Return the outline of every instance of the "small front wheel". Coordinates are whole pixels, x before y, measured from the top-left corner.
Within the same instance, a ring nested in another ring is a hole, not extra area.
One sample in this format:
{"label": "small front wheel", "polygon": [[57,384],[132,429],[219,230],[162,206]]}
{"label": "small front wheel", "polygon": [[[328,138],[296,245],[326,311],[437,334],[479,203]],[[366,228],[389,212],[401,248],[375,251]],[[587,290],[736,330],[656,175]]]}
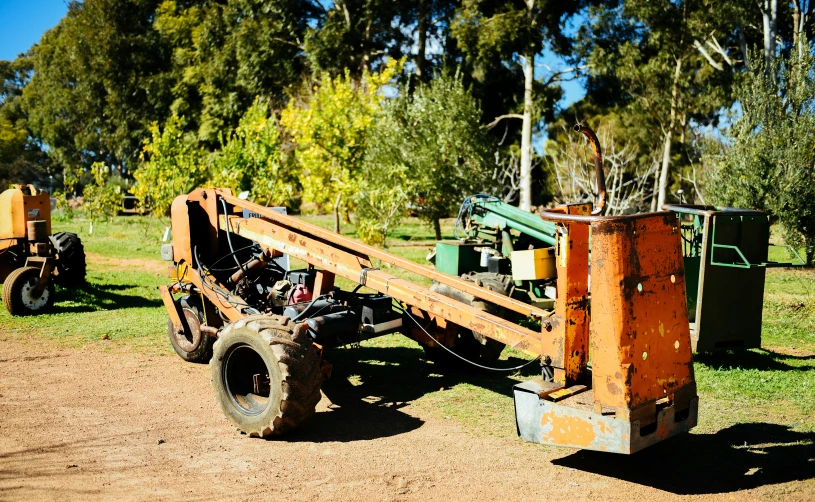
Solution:
{"label": "small front wheel", "polygon": [[35,267],[23,267],[13,271],[6,279],[3,285],[2,294],[4,306],[11,315],[16,316],[33,315],[38,314],[48,309],[53,305],[55,292],[50,278],[41,292],[37,294],[36,290],[40,275],[40,269]]}
{"label": "small front wheel", "polygon": [[172,321],[168,319],[168,334],[172,347],[179,356],[186,361],[196,363],[208,363],[212,355],[213,337],[201,329],[204,324],[203,306],[200,297],[187,295],[175,301],[176,306],[182,317],[183,330],[179,332],[176,331]]}

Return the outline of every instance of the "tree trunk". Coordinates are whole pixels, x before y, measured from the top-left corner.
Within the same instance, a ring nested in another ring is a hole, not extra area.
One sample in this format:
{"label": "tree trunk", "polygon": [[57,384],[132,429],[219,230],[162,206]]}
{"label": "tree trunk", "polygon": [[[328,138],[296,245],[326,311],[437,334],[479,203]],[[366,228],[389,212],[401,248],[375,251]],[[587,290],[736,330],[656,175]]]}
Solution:
{"label": "tree trunk", "polygon": [[661,169],[659,179],[659,184],[658,199],[655,210],[660,210],[665,203],[667,191],[668,177],[672,145],[672,132],[670,126],[664,137],[663,156]]}
{"label": "tree trunk", "polygon": [[534,79],[534,53],[523,57],[523,68],[525,80],[524,91],[524,106],[521,145],[520,176],[520,194],[519,209],[526,211],[531,211],[532,201],[532,190],[531,173],[532,149],[531,145],[532,129],[532,94]]}
{"label": "tree trunk", "polygon": [[342,193],[338,194],[333,208],[334,218],[334,232],[340,234],[340,215],[339,210],[341,199],[341,194]]}
{"label": "tree trunk", "polygon": [[416,75],[419,81],[424,81],[426,78],[425,72],[426,56],[427,20],[427,2],[430,0],[419,0],[418,11],[418,24],[417,28],[418,34],[416,64]]}
{"label": "tree trunk", "polygon": [[676,126],[677,118],[677,107],[679,99],[678,90],[678,82],[681,75],[682,59],[677,59],[671,94],[671,101],[670,118],[668,126],[665,132],[662,164],[659,179],[659,188],[657,205],[656,210],[660,210],[666,201],[671,155],[671,150],[674,130]]}
{"label": "tree trunk", "polygon": [[433,219],[433,223],[435,235],[435,240],[439,242],[442,238],[441,232],[440,219],[438,216],[434,216]]}
{"label": "tree trunk", "polygon": [[[524,101],[521,148],[519,191],[519,209],[526,211],[531,211],[532,203],[532,182],[531,178],[532,162],[532,148],[531,144],[532,132],[533,85],[535,76],[535,54],[534,50],[528,50],[527,54],[523,55],[524,89]],[[534,0],[526,0],[527,14],[529,23],[534,23],[533,14]]]}
{"label": "tree trunk", "polygon": [[777,0],[764,0],[762,11],[764,39],[764,57],[767,71],[771,72],[776,52],[777,20]]}
{"label": "tree trunk", "polygon": [[660,179],[659,175],[655,173],[654,178],[654,186],[651,198],[650,212],[655,212],[657,209],[657,205],[659,189],[659,179]]}

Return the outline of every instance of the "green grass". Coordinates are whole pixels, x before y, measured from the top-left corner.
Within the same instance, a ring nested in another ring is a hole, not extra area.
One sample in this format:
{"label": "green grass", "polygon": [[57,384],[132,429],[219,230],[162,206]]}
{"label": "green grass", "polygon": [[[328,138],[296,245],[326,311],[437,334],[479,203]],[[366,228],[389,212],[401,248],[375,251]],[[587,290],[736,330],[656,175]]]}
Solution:
{"label": "green grass", "polygon": [[772,421],[778,423],[793,424],[807,430],[815,430],[815,296],[815,271],[800,269],[769,269],[766,275],[762,333],[762,349],[726,352],[696,356],[695,369],[700,397],[700,430],[717,429],[726,424],[750,421]]}
{"label": "green grass", "polygon": [[[88,285],[78,290],[58,290],[54,313],[34,317],[13,318],[0,308],[0,336],[33,344],[52,343],[74,347],[91,345],[114,351],[131,351],[175,357],[166,337],[166,315],[155,287],[167,282],[165,263],[159,260],[159,247],[167,221],[136,217],[119,217],[110,223],[96,223],[92,236],[88,234],[88,222],[79,217],[70,221],[54,219],[54,231],[74,231],[80,235],[90,257]],[[794,426],[796,430],[815,430],[815,270],[769,269],[765,289],[763,349],[696,356],[695,368],[700,397],[699,432],[715,431],[740,422],[769,422]],[[423,350],[414,342],[397,334],[363,342],[361,346],[330,350],[326,357],[334,364],[334,377],[325,387],[332,400],[373,403],[398,407],[407,402],[440,417],[452,420],[477,433],[511,437],[515,435],[511,386],[537,372],[534,364],[523,375],[485,374],[462,371],[444,372],[424,358]],[[396,231],[389,250],[421,264],[432,245],[432,228],[412,218]],[[507,367],[519,365],[527,357],[506,349],[498,365]],[[331,217],[316,216],[304,218],[327,229],[334,225]],[[445,237],[452,237],[452,219],[443,224]],[[402,277],[416,278],[392,267],[389,272]],[[353,235],[353,226],[344,225],[343,233]],[[348,287],[351,281],[338,281],[338,285]]]}

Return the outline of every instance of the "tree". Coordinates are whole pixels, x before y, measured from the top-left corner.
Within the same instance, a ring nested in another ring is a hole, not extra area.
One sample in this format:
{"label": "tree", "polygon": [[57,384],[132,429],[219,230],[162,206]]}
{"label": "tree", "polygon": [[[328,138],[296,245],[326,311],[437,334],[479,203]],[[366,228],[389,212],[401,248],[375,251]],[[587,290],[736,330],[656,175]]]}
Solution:
{"label": "tree", "polygon": [[39,43],[32,48],[33,76],[23,92],[25,110],[28,114],[28,125],[35,136],[48,145],[51,157],[68,169],[86,168],[98,160],[116,168],[132,169],[136,166],[141,145],[151,123],[164,120],[168,116],[171,99],[171,87],[168,77],[172,52],[153,28],[156,0],[87,0],[70,2],[68,12],[56,27],[45,33]]}
{"label": "tree", "polygon": [[184,133],[184,118],[173,116],[167,120],[162,130],[155,122],[149,129],[151,136],[145,143],[140,156],[143,163],[134,174],[135,182],[132,192],[139,199],[142,210],[149,210],[153,215],[162,216],[167,215],[174,198],[201,186],[209,179],[209,172],[206,164],[205,153],[199,149],[194,137]]}
{"label": "tree", "polygon": [[357,81],[348,70],[342,75],[334,77],[324,73],[321,84],[314,84],[311,94],[300,102],[292,100],[282,113],[281,123],[291,135],[296,147],[296,160],[303,189],[303,202],[313,203],[325,210],[333,201],[335,220],[335,231],[339,232],[339,221],[340,209],[351,210],[355,200],[367,141],[384,97],[382,90],[402,68],[403,61],[390,60],[380,72],[363,72],[361,80]]}
{"label": "tree", "polygon": [[[650,179],[656,170],[660,160],[657,155],[652,155],[651,161],[640,162],[641,157],[634,144],[616,141],[609,125],[601,125],[597,132],[600,143],[603,147],[603,160],[607,193],[606,214],[612,215],[627,214],[644,210],[643,204],[652,187]],[[571,131],[565,131],[557,140],[550,140],[547,145],[547,157],[553,169],[559,195],[559,203],[592,203],[597,200],[597,186],[594,161],[591,147],[586,138]]]}
{"label": "tree", "polygon": [[436,239],[441,240],[440,219],[455,211],[465,197],[488,189],[494,165],[493,155],[496,145],[480,124],[481,111],[476,101],[465,87],[460,75],[441,75],[428,84],[418,87],[412,95],[404,91],[394,100],[386,104],[372,135],[365,158],[366,185],[362,192],[363,197],[372,198],[381,194],[383,187],[399,188],[384,196],[390,209],[371,204],[378,211],[360,216],[366,220],[377,220],[379,214],[400,214],[393,207],[407,201],[419,207],[419,216],[433,224]]}
{"label": "tree", "polygon": [[295,196],[299,185],[293,170],[292,159],[283,142],[281,131],[275,116],[270,109],[269,103],[258,98],[240,120],[238,127],[223,140],[221,150],[211,154],[211,185],[230,188],[237,193],[247,191],[250,196],[250,200],[267,205],[271,203],[292,207],[297,201]]}
{"label": "tree", "polygon": [[198,139],[211,148],[217,148],[220,136],[238,125],[238,121],[258,96],[275,105],[285,106],[287,92],[299,83],[308,67],[304,41],[308,27],[319,11],[318,4],[305,0],[231,0],[225,1],[203,0],[188,2],[165,0],[157,7],[155,27],[164,42],[173,47],[173,95],[172,112],[187,119],[187,127],[196,133]]}
{"label": "tree", "polygon": [[21,96],[24,88],[29,80],[31,72],[31,60],[24,55],[13,61],[0,61],[0,192],[12,184],[34,183],[45,186],[54,167],[38,140],[33,137],[27,126],[28,117],[23,108]]}
{"label": "tree", "polygon": [[360,78],[366,72],[376,70],[380,64],[390,59],[398,60],[402,58],[408,38],[403,30],[409,9],[407,2],[396,2],[385,0],[337,0],[328,8],[322,8],[323,3],[317,2],[322,11],[316,20],[315,26],[308,31],[305,40],[305,46],[312,68],[316,75],[327,73],[333,76],[338,76],[348,71],[353,78]]}
{"label": "tree", "polygon": [[814,46],[806,43],[803,51],[791,51],[789,58],[780,58],[769,72],[765,66],[765,58],[754,58],[752,70],[737,90],[742,114],[727,132],[727,141],[722,144],[722,151],[711,154],[708,160],[713,165],[709,194],[716,203],[761,209],[768,212],[782,224],[789,242],[805,247],[807,264],[811,266],[815,258],[815,147],[815,71]]}
{"label": "tree", "polygon": [[[499,60],[503,65],[519,63],[523,74],[521,113],[503,113],[498,117],[491,118],[491,125],[504,118],[518,118],[522,120],[521,137],[521,149],[520,208],[530,211],[532,203],[532,134],[533,122],[540,117],[540,109],[548,109],[550,113],[561,96],[558,88],[552,90],[551,86],[569,74],[574,74],[575,68],[551,72],[543,81],[536,84],[535,69],[535,59],[548,43],[556,51],[563,53],[568,51],[571,42],[564,32],[565,21],[585,5],[582,1],[566,2],[527,0],[523,2],[503,1],[464,0],[453,24],[452,29],[462,51],[477,67]],[[538,101],[545,101],[536,109],[536,90]],[[539,117],[532,117],[537,110]]]}
{"label": "tree", "polygon": [[93,173],[94,181],[86,186],[84,192],[84,201],[83,205],[91,222],[91,232],[93,222],[102,219],[108,220],[117,214],[122,207],[124,199],[124,193],[119,185],[110,183],[110,168],[99,161],[91,165],[91,172]]}
{"label": "tree", "polygon": [[715,122],[721,109],[732,104],[733,67],[737,64],[740,3],[719,5],[715,9],[702,0],[667,1],[625,0],[611,2],[591,10],[589,23],[581,28],[579,52],[590,69],[589,92],[595,94],[595,100],[605,98],[607,110],[613,107],[638,129],[637,133],[644,142],[640,151],[650,152],[658,148],[661,152],[661,165],[655,180],[651,209],[655,210],[666,202],[671,178],[671,165],[676,162],[675,143],[685,146],[687,127],[692,120],[703,124]]}

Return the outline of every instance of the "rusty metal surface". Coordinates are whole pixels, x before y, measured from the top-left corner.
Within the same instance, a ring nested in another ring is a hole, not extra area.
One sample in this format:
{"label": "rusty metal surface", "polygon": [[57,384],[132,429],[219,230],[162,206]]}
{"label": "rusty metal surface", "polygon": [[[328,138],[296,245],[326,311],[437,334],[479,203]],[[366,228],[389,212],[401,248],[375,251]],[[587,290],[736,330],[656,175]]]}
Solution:
{"label": "rusty metal surface", "polygon": [[183,325],[179,314],[168,286],[164,285],[158,287],[160,295],[173,327],[174,334],[175,333],[183,332]]}
{"label": "rusty metal surface", "polygon": [[[555,383],[526,382],[515,387],[515,406],[519,433],[527,441],[628,454],[695,426],[697,401],[691,358],[678,223],[672,212],[616,217],[591,216],[591,204],[563,206],[540,215],[558,222],[557,252],[558,292],[554,313],[536,308],[291,217],[236,198],[229,193],[218,190],[198,190],[173,205],[173,217],[188,221],[173,245],[198,246],[202,261],[227,252],[218,234],[224,231],[260,244],[265,254],[284,253],[320,269],[319,291],[328,290],[338,275],[402,302],[442,344],[461,326],[533,356],[542,356],[543,363],[556,367]],[[375,268],[374,258],[432,279],[507,309],[542,318],[542,332],[537,332]],[[226,287],[192,267],[193,257],[175,267],[180,280],[191,284],[232,322],[253,312],[239,297],[215,291]],[[217,199],[220,195],[234,208],[219,214]],[[167,287],[161,294],[169,311],[175,308]],[[593,368],[588,370],[589,342],[592,348]],[[236,210],[241,207],[254,214],[245,217]],[[594,249],[589,263],[589,231]],[[429,341],[417,331],[405,333]],[[589,316],[589,292],[593,298]]]}
{"label": "rusty metal surface", "polygon": [[217,189],[226,202],[249,210],[290,230],[296,230],[311,237],[313,241],[322,241],[323,245],[327,245],[335,249],[343,249],[348,252],[382,261],[473,295],[483,300],[527,316],[542,317],[548,316],[549,312],[495,292],[479,287],[473,283],[440,272],[436,270],[397,256],[298,219],[272,210],[268,208],[239,199],[228,194],[221,194]]}
{"label": "rusty metal surface", "polygon": [[[590,406],[573,403],[558,403],[539,397],[541,386],[532,380],[514,386],[514,399],[517,429],[520,437],[527,442],[626,454],[631,454],[678,434],[686,432],[697,424],[698,398],[692,398],[684,410],[679,410],[673,404],[659,408],[654,421],[646,425],[637,420],[631,421],[619,418],[612,412],[595,412]],[[591,402],[590,396],[585,396],[584,402]],[[570,398],[575,401],[578,396]]]}
{"label": "rusty metal surface", "polygon": [[[549,354],[552,359],[550,364],[556,368],[555,381],[564,385],[570,385],[583,380],[588,360],[589,326],[588,276],[589,240],[588,227],[582,224],[566,223],[558,226],[556,244],[557,296],[555,303],[555,318],[544,324],[542,352]],[[569,215],[588,215],[591,210],[591,204],[575,204],[559,207]]]}
{"label": "rusty metal surface", "polygon": [[684,386],[694,384],[690,335],[686,309],[685,282],[678,221],[672,213],[652,213],[649,217],[610,219],[592,223],[592,344],[594,397],[597,403],[617,408],[634,409],[672,394]]}

